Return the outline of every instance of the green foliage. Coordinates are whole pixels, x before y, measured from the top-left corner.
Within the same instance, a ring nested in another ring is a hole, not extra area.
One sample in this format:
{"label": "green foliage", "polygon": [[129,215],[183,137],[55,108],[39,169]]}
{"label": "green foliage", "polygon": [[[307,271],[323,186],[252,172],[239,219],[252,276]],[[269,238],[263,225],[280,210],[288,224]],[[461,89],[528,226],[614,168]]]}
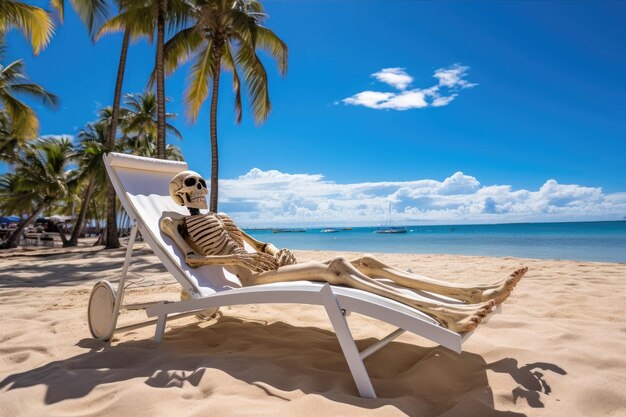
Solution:
{"label": "green foliage", "polygon": [[271,110],[266,71],[257,54],[257,50],[263,50],[277,61],[280,75],[284,75],[287,70],[288,47],[272,30],[263,26],[266,15],[260,2],[255,0],[197,0],[193,9],[193,26],[183,30],[173,36],[165,45],[165,66],[168,73],[173,72],[182,63],[193,61],[189,74],[189,84],[185,92],[188,119],[195,121],[199,113],[200,108],[208,96],[208,84],[217,67],[221,67],[233,73],[233,89],[235,93],[235,107],[236,121],[241,122],[241,72],[247,88],[255,122],[260,123],[267,118]]}
{"label": "green foliage", "polygon": [[0,3],[0,39],[7,32],[12,29],[18,29],[27,38],[29,38],[34,53],[37,54],[48,45],[54,32],[54,25],[48,13],[44,10],[38,7],[27,4],[23,2],[12,0],[2,0]]}
{"label": "green foliage", "polygon": [[68,165],[76,159],[76,152],[68,137],[40,139],[26,146],[20,154],[20,158],[14,172],[10,172],[0,176],[0,211],[4,213],[19,213],[32,212],[41,208],[45,209],[50,207],[54,202],[67,198],[77,180],[77,172],[68,169]]}
{"label": "green foliage", "polygon": [[6,124],[11,126],[11,134],[17,137],[17,139],[31,139],[37,136],[39,128],[39,122],[35,113],[32,109],[17,98],[16,95],[28,96],[38,99],[45,105],[52,108],[56,107],[58,103],[58,97],[48,92],[41,86],[30,81],[26,75],[22,60],[17,60],[6,65],[0,64],[0,109],[3,113]]}
{"label": "green foliage", "polygon": [[[157,147],[156,143],[157,133],[157,108],[156,95],[151,91],[146,91],[140,94],[129,94],[125,95],[125,108],[121,108],[121,115],[120,126],[123,134],[122,139],[122,146],[126,152],[140,156],[157,157]],[[172,124],[166,123],[166,130],[181,140],[183,138],[180,133]],[[169,148],[172,156],[179,155],[181,150],[175,151],[176,147],[172,145],[167,145],[166,150]],[[173,119],[178,116],[173,113],[166,113],[166,119]]]}

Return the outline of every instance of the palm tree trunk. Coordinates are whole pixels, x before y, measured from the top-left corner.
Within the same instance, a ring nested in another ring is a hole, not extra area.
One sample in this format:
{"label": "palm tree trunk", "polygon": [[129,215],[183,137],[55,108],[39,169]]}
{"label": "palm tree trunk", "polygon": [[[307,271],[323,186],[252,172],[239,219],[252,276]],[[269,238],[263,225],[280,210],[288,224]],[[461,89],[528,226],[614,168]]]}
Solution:
{"label": "palm tree trunk", "polygon": [[31,224],[34,219],[36,219],[43,210],[46,204],[44,203],[39,206],[22,224],[18,225],[17,229],[16,229],[2,245],[0,245],[0,249],[4,249],[15,248],[17,247],[22,234],[25,229]]}
{"label": "palm tree trunk", "polygon": [[219,167],[217,133],[217,112],[218,102],[219,84],[221,65],[221,55],[219,49],[216,48],[214,65],[212,89],[212,94],[210,116],[210,129],[211,151],[211,166],[210,207],[210,211],[216,213],[218,209],[218,175]]}
{"label": "palm tree trunk", "polygon": [[166,130],[165,111],[164,63],[164,48],[165,26],[167,7],[167,0],[159,0],[159,7],[157,21],[157,34],[156,57],[155,65],[157,80],[157,157],[161,159],[165,159]]}
{"label": "palm tree trunk", "polygon": [[106,236],[105,249],[115,249],[120,247],[119,239],[117,230],[116,217],[116,196],[115,191],[112,185],[109,180],[109,186],[107,192],[107,203],[106,226]]}
{"label": "palm tree trunk", "polygon": [[[117,128],[120,110],[121,93],[125,69],[127,53],[130,36],[130,31],[126,29],[124,35],[117,76],[114,96],[113,111],[109,135],[109,139],[108,143],[109,151],[115,150]],[[107,230],[105,247],[108,249],[114,249],[120,247],[117,231],[115,205],[115,192],[109,179],[107,193]]]}
{"label": "palm tree trunk", "polygon": [[77,246],[78,238],[83,228],[88,209],[89,204],[95,183],[95,177],[91,177],[88,184],[78,217],[76,222],[73,228],[71,238],[66,242],[64,242],[64,247]]}
{"label": "palm tree trunk", "polygon": [[63,248],[64,247],[67,247],[68,240],[65,233],[65,229],[61,223],[55,223],[55,225],[57,228],[57,230],[61,239]]}
{"label": "palm tree trunk", "polygon": [[115,88],[111,124],[109,134],[108,146],[110,151],[114,150],[116,143],[116,138],[117,128],[120,110],[121,95],[128,48],[130,37],[130,32],[127,28],[124,33],[124,35],[120,57]]}

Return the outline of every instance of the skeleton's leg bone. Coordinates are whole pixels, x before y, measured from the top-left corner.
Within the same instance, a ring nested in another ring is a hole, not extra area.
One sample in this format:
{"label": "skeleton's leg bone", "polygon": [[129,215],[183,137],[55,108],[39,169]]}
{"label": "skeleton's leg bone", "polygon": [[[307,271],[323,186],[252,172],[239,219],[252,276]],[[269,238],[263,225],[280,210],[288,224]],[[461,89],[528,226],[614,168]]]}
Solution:
{"label": "skeleton's leg bone", "polygon": [[529,269],[525,267],[516,270],[507,278],[491,284],[480,284],[476,285],[456,284],[438,280],[412,273],[406,272],[388,265],[369,255],[351,261],[351,264],[361,272],[369,277],[386,278],[405,287],[420,290],[427,291],[454,298],[470,303],[476,303],[493,300],[498,304],[504,301],[509,295],[518,282]]}
{"label": "skeleton's leg bone", "polygon": [[302,280],[323,281],[336,285],[344,285],[377,294],[406,304],[432,316],[453,331],[462,332],[474,329],[477,325],[492,309],[494,305],[493,301],[470,305],[460,305],[434,301],[418,296],[413,297],[400,292],[394,288],[372,279],[360,272],[343,258],[336,258],[328,264],[316,262],[284,266],[276,270],[253,275],[243,284],[250,285]]}

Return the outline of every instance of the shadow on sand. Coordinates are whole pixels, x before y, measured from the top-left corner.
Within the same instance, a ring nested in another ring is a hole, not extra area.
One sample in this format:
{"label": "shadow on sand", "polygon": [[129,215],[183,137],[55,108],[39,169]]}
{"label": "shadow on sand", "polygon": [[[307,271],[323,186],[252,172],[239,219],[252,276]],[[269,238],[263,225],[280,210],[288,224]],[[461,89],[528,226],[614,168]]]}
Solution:
{"label": "shadow on sand", "polygon": [[[0,384],[0,389],[12,390],[42,385],[46,386],[45,403],[49,404],[86,396],[99,385],[138,378],[143,379],[148,386],[156,388],[182,387],[185,382],[197,387],[206,374],[216,369],[262,389],[269,395],[289,401],[287,397],[278,392],[289,393],[295,389],[308,393],[316,393],[331,400],[369,409],[374,409],[389,404],[409,415],[484,416],[523,416],[519,413],[495,410],[493,394],[487,378],[487,370],[509,374],[518,385],[512,392],[512,403],[522,398],[532,407],[543,407],[540,396],[549,394],[551,390],[546,377],[539,369],[564,375],[565,371],[553,364],[537,363],[518,366],[517,359],[507,358],[488,364],[478,355],[465,352],[459,355],[441,347],[427,348],[395,341],[367,359],[366,365],[379,398],[375,400],[366,400],[359,397],[334,333],[314,327],[298,327],[282,322],[269,324],[250,322],[230,317],[221,317],[216,322],[188,325],[169,330],[160,346],[149,340],[120,342],[115,346],[92,339],[83,339],[77,344],[87,352],[74,357],[50,363],[38,368],[8,376]],[[360,350],[377,340],[370,338],[357,341]]]}
{"label": "shadow on sand", "polygon": [[[82,253],[69,251],[64,254],[55,254],[53,261],[45,264],[45,268],[40,267],[45,261],[45,257],[34,257],[32,262],[19,262],[7,269],[0,271],[0,289],[11,288],[29,288],[68,287],[82,285],[88,282],[94,282],[105,277],[112,283],[118,282],[124,259],[125,247],[107,252],[108,261],[102,261],[102,255],[95,251]],[[166,272],[165,267],[159,262],[154,259],[152,251],[144,247],[137,247],[134,251],[130,270],[136,274],[145,274]],[[62,260],[74,261],[81,260],[80,275],[68,271],[68,267]],[[137,262],[142,259],[145,262]]]}

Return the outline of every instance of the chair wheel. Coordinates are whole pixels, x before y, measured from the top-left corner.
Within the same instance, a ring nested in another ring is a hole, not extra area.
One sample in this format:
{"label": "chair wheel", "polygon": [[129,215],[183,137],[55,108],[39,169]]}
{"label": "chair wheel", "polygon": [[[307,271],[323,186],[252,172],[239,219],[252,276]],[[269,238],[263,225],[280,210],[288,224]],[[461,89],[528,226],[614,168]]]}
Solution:
{"label": "chair wheel", "polygon": [[103,280],[95,284],[91,292],[88,307],[88,321],[90,332],[94,338],[104,341],[110,340],[114,331],[114,326],[110,326],[116,318],[114,312],[116,293],[108,281]]}

